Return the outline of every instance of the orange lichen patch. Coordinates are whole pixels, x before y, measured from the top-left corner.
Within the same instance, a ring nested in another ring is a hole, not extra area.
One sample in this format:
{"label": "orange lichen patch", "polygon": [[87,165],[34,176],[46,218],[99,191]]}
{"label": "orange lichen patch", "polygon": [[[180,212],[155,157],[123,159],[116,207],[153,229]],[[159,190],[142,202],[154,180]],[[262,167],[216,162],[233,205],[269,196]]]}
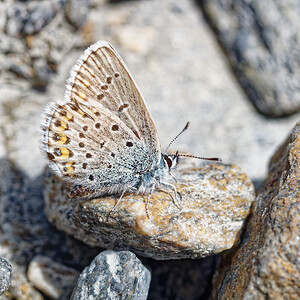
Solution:
{"label": "orange lichen patch", "polygon": [[[212,167],[212,168],[217,170],[224,171],[226,169],[226,165],[222,164],[214,164]],[[232,167],[237,167],[233,165],[232,165]]]}
{"label": "orange lichen patch", "polygon": [[227,180],[225,178],[221,179],[217,179],[214,178],[210,179],[209,180],[210,185],[211,185],[221,190],[225,190],[224,191],[228,188],[226,186]]}

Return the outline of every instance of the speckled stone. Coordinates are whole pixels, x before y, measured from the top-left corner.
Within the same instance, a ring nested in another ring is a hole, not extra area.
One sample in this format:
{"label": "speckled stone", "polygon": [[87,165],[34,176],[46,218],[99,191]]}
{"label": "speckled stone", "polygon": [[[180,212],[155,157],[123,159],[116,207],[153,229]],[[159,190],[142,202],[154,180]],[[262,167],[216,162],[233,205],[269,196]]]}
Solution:
{"label": "speckled stone", "polygon": [[300,107],[299,78],[299,58],[300,37],[299,33],[300,27],[299,17],[300,9],[298,0],[283,1],[277,0],[269,0],[265,1],[255,0],[244,1],[234,0],[208,0],[202,1],[198,0],[217,35],[219,41],[225,50],[235,72],[237,79],[246,92],[249,98],[259,111],[269,116],[276,117],[287,115],[299,111]]}
{"label": "speckled stone", "polygon": [[72,294],[71,300],[93,299],[96,300],[112,300],[116,299],[123,300],[129,299],[134,300],[146,300],[147,298],[151,275],[149,270],[143,266],[137,257],[132,253],[128,251],[114,252],[116,251],[107,250],[99,254],[88,267],[85,268],[79,277],[77,285]]}
{"label": "speckled stone", "polygon": [[249,220],[241,239],[241,244],[224,258],[214,280],[214,299],[300,299],[300,263],[299,259],[300,249],[299,237],[300,233],[300,185],[299,181],[300,175],[300,123],[298,123],[293,130],[288,139],[279,149],[273,157],[270,163],[269,176],[264,185],[259,192]]}
{"label": "speckled stone", "polygon": [[9,288],[11,280],[11,274],[12,268],[10,264],[4,259],[1,256],[0,258],[0,295],[1,295]]}
{"label": "speckled stone", "polygon": [[118,198],[117,196],[88,200],[76,200],[68,197],[69,189],[50,173],[46,173],[46,183],[45,196],[46,206],[45,211],[48,218],[58,229],[63,230],[90,245],[118,249],[129,249],[143,256],[159,259],[197,258],[218,253],[232,247],[239,238],[239,234],[254,198],[254,190],[251,182],[243,172],[236,166],[219,164],[206,164],[201,167],[194,166],[187,166],[183,169],[184,161],[181,168],[175,175],[177,179],[176,189],[181,196],[181,210],[175,205],[170,195],[173,191],[155,191],[150,198],[148,209],[149,219],[146,213],[145,204],[149,195],[126,194],[112,213],[110,213]]}
{"label": "speckled stone", "polygon": [[75,285],[80,274],[77,270],[73,269],[55,261],[49,257],[37,255],[31,261],[28,267],[27,276],[31,283],[39,290],[52,299],[66,300],[71,298],[70,297],[73,289]]}

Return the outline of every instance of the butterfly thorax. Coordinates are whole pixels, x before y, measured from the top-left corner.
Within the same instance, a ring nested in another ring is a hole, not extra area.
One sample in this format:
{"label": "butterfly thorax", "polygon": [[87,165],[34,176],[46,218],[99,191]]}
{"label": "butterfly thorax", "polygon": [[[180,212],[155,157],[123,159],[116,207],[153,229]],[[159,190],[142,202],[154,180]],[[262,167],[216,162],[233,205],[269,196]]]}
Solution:
{"label": "butterfly thorax", "polygon": [[154,188],[159,186],[162,182],[167,182],[172,179],[170,171],[175,168],[178,160],[178,156],[166,154],[162,154],[161,159],[158,165],[153,166],[143,173],[139,173],[139,179],[137,185],[133,187],[139,193],[144,193],[146,194],[151,192]]}

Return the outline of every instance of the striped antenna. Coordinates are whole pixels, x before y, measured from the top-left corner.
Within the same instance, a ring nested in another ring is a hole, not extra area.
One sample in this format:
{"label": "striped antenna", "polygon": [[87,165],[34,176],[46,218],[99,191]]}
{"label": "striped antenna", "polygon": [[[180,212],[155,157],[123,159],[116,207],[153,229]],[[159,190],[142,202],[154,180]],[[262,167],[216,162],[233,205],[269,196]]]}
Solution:
{"label": "striped antenna", "polygon": [[185,126],[181,131],[180,133],[175,136],[175,139],[174,137],[166,148],[165,151],[169,148],[178,137],[186,130],[187,130],[188,126],[189,126],[190,122],[187,122]]}

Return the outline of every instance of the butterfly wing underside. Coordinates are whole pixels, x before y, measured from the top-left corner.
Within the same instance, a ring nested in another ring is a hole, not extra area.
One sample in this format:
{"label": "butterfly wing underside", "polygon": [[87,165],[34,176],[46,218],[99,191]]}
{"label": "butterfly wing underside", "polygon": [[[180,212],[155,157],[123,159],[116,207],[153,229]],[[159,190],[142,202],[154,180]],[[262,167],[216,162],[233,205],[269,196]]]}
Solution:
{"label": "butterfly wing underside", "polygon": [[92,188],[101,188],[106,192],[119,191],[121,185],[130,185],[135,178],[134,174],[142,172],[159,163],[161,155],[160,145],[157,131],[144,101],[135,83],[123,61],[116,51],[109,43],[100,41],[90,47],[86,50],[73,68],[67,84],[67,90],[63,101],[52,102],[48,106],[43,117],[42,132],[42,146],[48,157],[51,167],[56,174],[74,183],[85,185]]}

